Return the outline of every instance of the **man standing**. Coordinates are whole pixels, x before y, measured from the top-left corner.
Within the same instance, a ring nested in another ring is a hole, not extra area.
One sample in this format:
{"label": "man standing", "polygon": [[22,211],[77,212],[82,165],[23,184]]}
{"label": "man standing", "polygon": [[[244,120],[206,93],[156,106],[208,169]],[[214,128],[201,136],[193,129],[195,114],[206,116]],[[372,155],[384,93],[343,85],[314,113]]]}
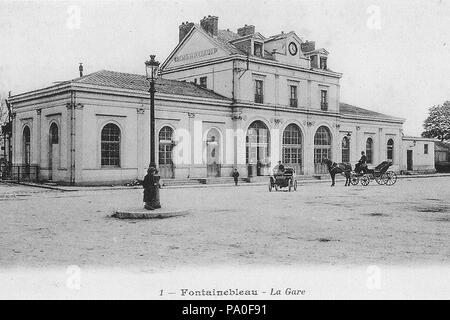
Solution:
{"label": "man standing", "polygon": [[239,173],[237,169],[238,168],[235,168],[232,175],[234,179],[235,186],[238,186],[238,183]]}

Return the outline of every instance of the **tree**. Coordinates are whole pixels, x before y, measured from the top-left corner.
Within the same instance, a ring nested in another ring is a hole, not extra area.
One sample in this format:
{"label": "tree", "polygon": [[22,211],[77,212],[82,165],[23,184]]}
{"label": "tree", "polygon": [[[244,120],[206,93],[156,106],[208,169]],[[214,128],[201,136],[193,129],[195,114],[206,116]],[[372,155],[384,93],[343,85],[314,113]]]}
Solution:
{"label": "tree", "polygon": [[5,98],[4,96],[0,94],[0,127],[8,122],[9,118],[9,113],[6,105]]}
{"label": "tree", "polygon": [[423,137],[432,138],[437,138],[442,141],[446,140],[450,140],[450,101],[445,101],[442,105],[438,105],[434,106],[429,109],[429,114],[428,118],[424,122],[424,128],[425,130],[422,134]]}

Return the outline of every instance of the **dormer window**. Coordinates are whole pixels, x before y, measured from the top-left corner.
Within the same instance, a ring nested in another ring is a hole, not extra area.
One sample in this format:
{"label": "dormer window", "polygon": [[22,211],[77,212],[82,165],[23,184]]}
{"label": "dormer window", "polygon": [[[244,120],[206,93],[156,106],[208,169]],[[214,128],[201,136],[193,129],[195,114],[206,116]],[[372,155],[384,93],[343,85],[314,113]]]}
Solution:
{"label": "dormer window", "polygon": [[312,55],[311,57],[310,55],[310,60],[311,68],[317,68],[318,66],[318,56],[316,55]]}
{"label": "dormer window", "polygon": [[320,69],[327,70],[327,57],[320,57]]}
{"label": "dormer window", "polygon": [[262,43],[256,42],[254,42],[254,55],[259,57],[263,57],[263,47]]}

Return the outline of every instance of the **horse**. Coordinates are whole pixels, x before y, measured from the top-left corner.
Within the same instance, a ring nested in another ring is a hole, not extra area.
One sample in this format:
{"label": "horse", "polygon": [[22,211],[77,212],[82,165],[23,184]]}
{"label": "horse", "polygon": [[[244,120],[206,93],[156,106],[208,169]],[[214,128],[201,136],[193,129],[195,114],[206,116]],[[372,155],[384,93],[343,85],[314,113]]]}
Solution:
{"label": "horse", "polygon": [[347,163],[338,163],[338,164],[326,158],[325,157],[322,161],[323,164],[326,164],[331,177],[332,181],[331,187],[335,186],[335,175],[339,173],[345,176],[346,178],[345,186],[350,186],[351,182],[351,174],[352,168],[351,164]]}

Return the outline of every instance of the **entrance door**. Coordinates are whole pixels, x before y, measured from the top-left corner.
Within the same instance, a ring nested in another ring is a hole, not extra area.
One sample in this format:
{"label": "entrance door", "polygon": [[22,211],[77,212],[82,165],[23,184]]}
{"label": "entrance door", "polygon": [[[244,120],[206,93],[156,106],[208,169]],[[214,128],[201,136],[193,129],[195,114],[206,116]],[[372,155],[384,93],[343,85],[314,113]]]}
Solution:
{"label": "entrance door", "polygon": [[165,126],[160,130],[159,135],[159,169],[160,177],[168,179],[174,178],[173,153],[173,148],[174,144],[173,139],[173,130],[170,126]]}
{"label": "entrance door", "polygon": [[54,180],[54,175],[58,168],[59,162],[59,133],[58,126],[54,123],[50,126],[49,137],[49,158],[48,156],[49,162],[49,174],[48,179],[50,180]]}
{"label": "entrance door", "polygon": [[247,131],[246,142],[246,161],[248,169],[248,173],[249,177],[256,176],[266,175],[269,171],[268,167],[270,163],[270,135],[269,131],[267,127],[263,122],[259,121],[254,121],[249,127]]}
{"label": "entrance door", "polygon": [[409,171],[413,170],[413,151],[411,150],[407,150],[407,170]]}
{"label": "entrance door", "polygon": [[331,160],[331,148],[332,144],[331,133],[327,127],[322,126],[318,128],[314,137],[314,170],[316,174],[323,174],[328,172],[327,166],[321,162],[325,159]]}

